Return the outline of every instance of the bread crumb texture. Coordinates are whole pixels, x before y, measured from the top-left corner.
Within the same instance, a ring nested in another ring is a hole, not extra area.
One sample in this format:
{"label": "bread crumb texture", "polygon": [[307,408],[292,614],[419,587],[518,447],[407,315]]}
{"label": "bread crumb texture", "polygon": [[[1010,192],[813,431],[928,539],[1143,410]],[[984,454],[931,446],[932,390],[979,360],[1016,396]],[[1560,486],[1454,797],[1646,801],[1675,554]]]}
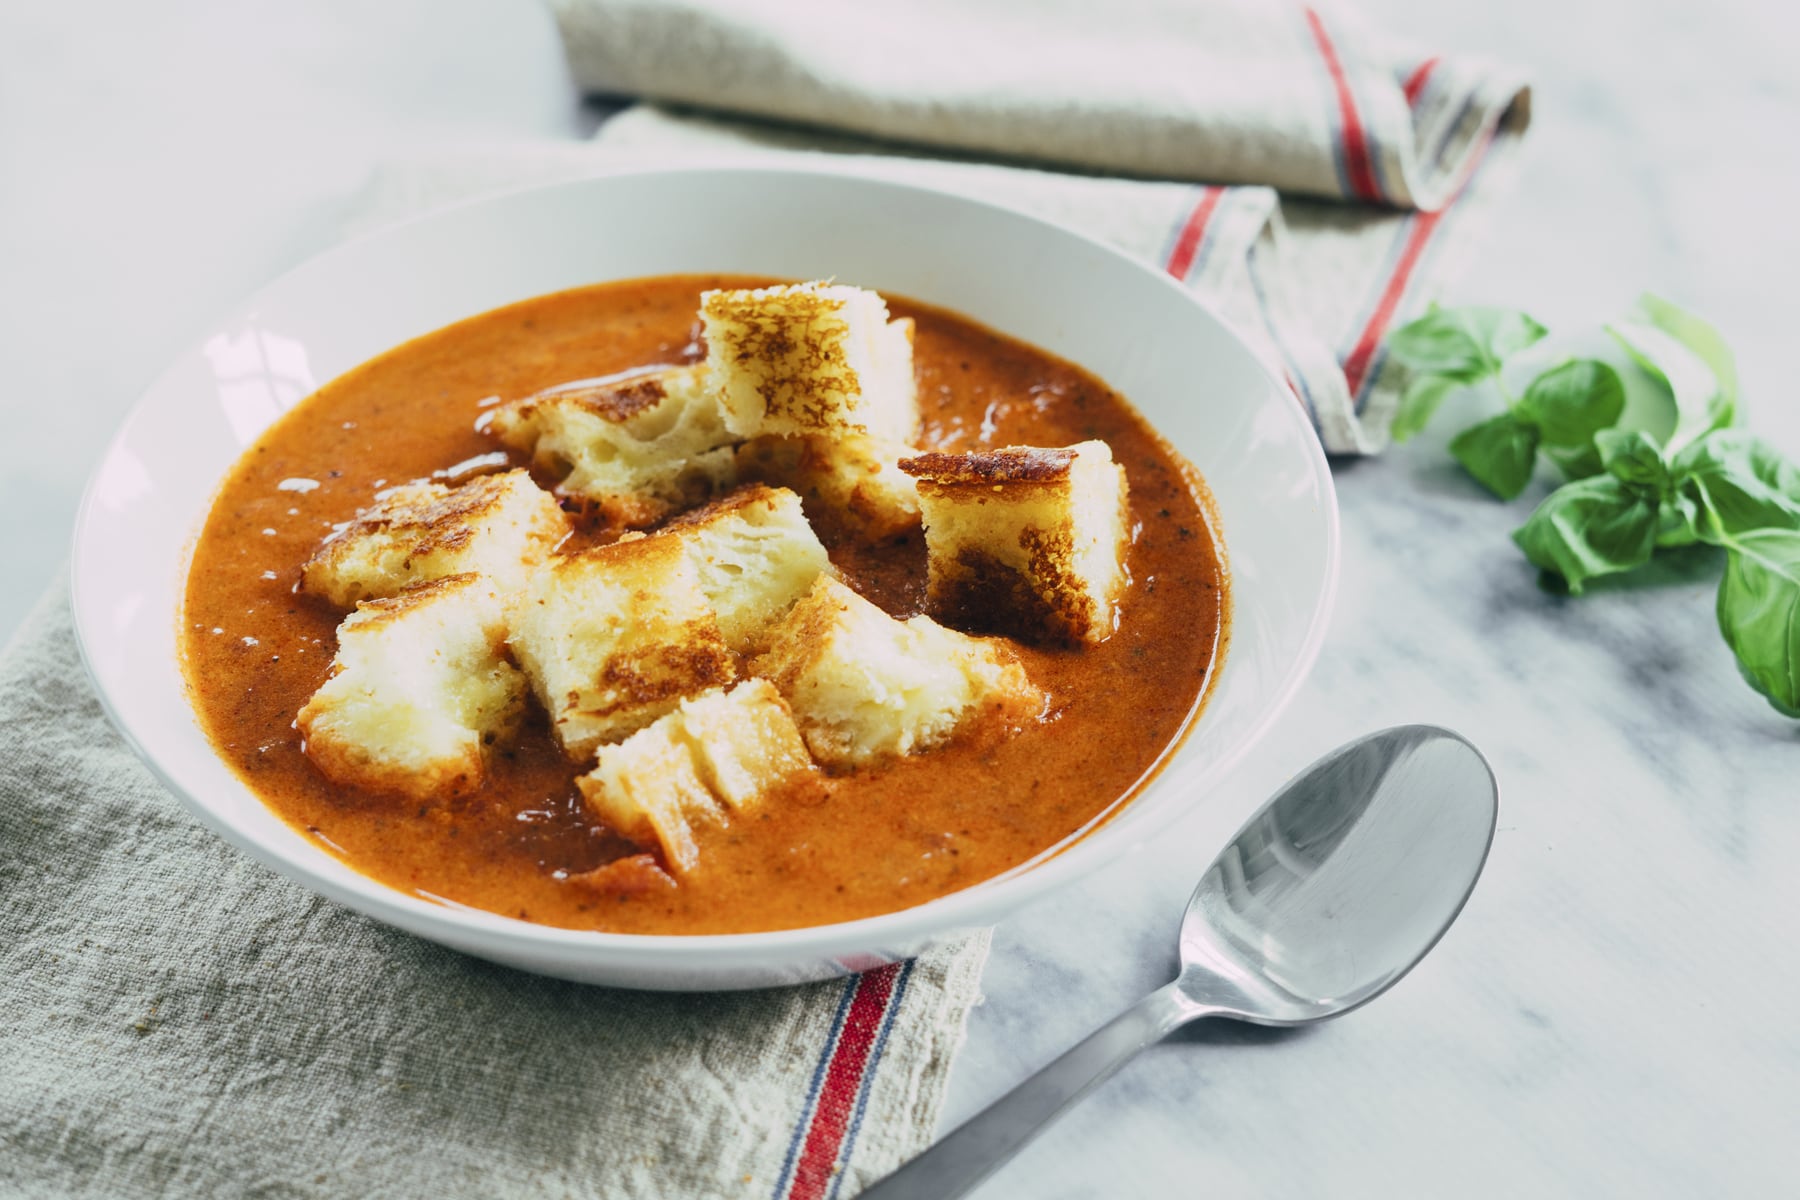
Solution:
{"label": "bread crumb texture", "polygon": [[296,716],[308,756],[328,779],[343,785],[412,798],[451,797],[473,791],[484,782],[489,751],[514,737],[526,708],[526,680],[503,656],[504,616],[502,600],[489,577],[466,573],[415,585],[392,597],[363,603],[340,623],[333,673]]}
{"label": "bread crumb texture", "polygon": [[675,708],[682,698],[736,679],[735,661],[701,588],[698,570],[677,538],[638,537],[560,558],[538,572],[510,603],[510,647],[552,721],[553,730],[567,756],[578,762],[588,757],[599,744],[627,736]]}
{"label": "bread crumb texture", "polygon": [[484,418],[483,428],[505,446],[529,456],[534,470],[554,482],[556,495],[583,507],[613,528],[645,528],[732,485],[734,436],[725,428],[718,402],[703,384],[700,367],[652,367],[564,385],[500,405]]}
{"label": "bread crumb texture", "polygon": [[708,354],[703,365],[707,390],[718,398],[727,428],[741,439],[764,434],[863,434],[905,444],[915,437],[919,420],[912,350],[914,327],[910,320],[889,321],[885,300],[873,292],[853,287],[810,283],[750,290],[708,291],[701,296],[701,315]]}
{"label": "bread crumb texture", "polygon": [[839,769],[864,765],[886,757],[930,750],[986,719],[1014,728],[1042,712],[1044,700],[1009,647],[996,640],[973,638],[945,628],[923,614],[900,622],[829,575],[823,576],[774,629],[769,650],[751,664],[752,673],[771,679],[792,707],[809,748],[819,761]]}
{"label": "bread crumb texture", "polygon": [[457,488],[431,482],[410,483],[388,490],[380,500],[325,540],[302,568],[302,589],[347,608],[362,600],[393,596],[410,585],[472,572],[489,576],[501,589],[516,588],[569,532],[566,519],[554,499],[537,486],[523,469],[477,478]]}
{"label": "bread crumb texture", "polygon": [[918,528],[921,518],[916,483],[897,466],[901,459],[918,453],[909,445],[860,434],[833,436],[816,435],[794,436],[765,435],[747,440],[737,451],[736,468],[739,478],[783,486],[801,495],[807,512],[818,520],[830,522],[837,533],[878,541],[895,538]]}
{"label": "bread crumb texture", "polygon": [[806,519],[799,496],[786,489],[751,484],[710,505],[681,516],[656,535],[678,539],[694,565],[701,590],[713,612],[726,643],[738,653],[750,653],[759,647],[767,628],[801,598],[820,574],[832,570],[826,550]]}
{"label": "bread crumb texture", "polygon": [[1097,643],[1111,636],[1116,626],[1118,602],[1126,581],[1125,558],[1129,536],[1126,478],[1104,441],[1091,440],[1066,448],[1011,447],[967,454],[927,453],[901,460],[898,468],[917,480],[928,555],[927,607],[931,613],[950,625],[1037,640]]}
{"label": "bread crumb texture", "polygon": [[819,774],[784,699],[766,679],[749,679],[728,690],[713,689],[681,702],[674,710],[618,744],[599,748],[596,768],[576,781],[590,809],[610,827],[641,845],[658,847],[677,876],[693,870],[699,863],[704,840],[777,795],[790,796],[797,788],[819,786]]}

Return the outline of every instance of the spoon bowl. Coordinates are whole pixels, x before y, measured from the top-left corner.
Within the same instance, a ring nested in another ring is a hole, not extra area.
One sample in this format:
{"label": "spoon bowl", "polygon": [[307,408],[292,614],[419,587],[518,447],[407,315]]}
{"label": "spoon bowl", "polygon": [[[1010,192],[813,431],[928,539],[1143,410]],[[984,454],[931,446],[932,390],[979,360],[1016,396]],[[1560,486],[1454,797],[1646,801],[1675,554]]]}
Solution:
{"label": "spoon bowl", "polygon": [[1302,1024],[1347,1012],[1383,992],[1429,951],[1460,912],[1486,859],[1497,817],[1498,789],[1488,764],[1466,739],[1436,727],[1412,725],[1368,735],[1331,752],[1293,780],[1247,823],[1205,873],[1191,899],[1181,928],[1179,991],[1203,1013],[1275,1026]]}
{"label": "spoon bowl", "polygon": [[962,1196],[1024,1146],[1052,1119],[1146,1047],[1193,1020],[1214,1016],[1278,1027],[1305,1025],[1351,1011],[1387,990],[1428,953],[1462,910],[1486,860],[1498,817],[1498,786],[1490,767],[1475,746],[1451,730],[1410,724],[1370,734],[1333,751],[1299,774],[1247,822],[1201,878],[1180,927],[1180,975],[1018,1086],[900,1170],[862,1194],[874,1200]]}

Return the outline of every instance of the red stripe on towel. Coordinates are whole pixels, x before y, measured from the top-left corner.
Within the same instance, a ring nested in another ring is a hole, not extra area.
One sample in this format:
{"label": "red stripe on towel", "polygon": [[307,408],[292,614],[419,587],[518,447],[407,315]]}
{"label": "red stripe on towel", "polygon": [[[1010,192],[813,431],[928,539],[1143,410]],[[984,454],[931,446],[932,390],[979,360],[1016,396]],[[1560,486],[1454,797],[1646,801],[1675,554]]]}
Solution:
{"label": "red stripe on towel", "polygon": [[1370,363],[1404,294],[1412,272],[1443,215],[1442,211],[1434,213],[1422,213],[1412,218],[1412,226],[1394,269],[1364,329],[1343,365],[1347,387],[1352,397],[1359,393]]}
{"label": "red stripe on towel", "polygon": [[1439,62],[1439,58],[1435,56],[1425,60],[1412,72],[1403,85],[1403,95],[1410,107],[1416,105],[1419,96],[1424,89],[1432,72]]}
{"label": "red stripe on towel", "polygon": [[1202,189],[1202,196],[1183,225],[1170,252],[1166,268],[1169,274],[1177,279],[1185,279],[1192,268],[1198,251],[1203,242],[1207,225],[1226,190],[1221,187],[1207,187]]}
{"label": "red stripe on towel", "polygon": [[1433,234],[1467,189],[1492,144],[1494,132],[1491,128],[1474,151],[1449,201],[1436,212],[1416,214],[1392,273],[1364,328],[1343,364],[1347,388],[1353,399],[1359,395],[1371,364],[1404,295],[1412,274]]}
{"label": "red stripe on towel", "polygon": [[828,1192],[858,1096],[865,1083],[864,1075],[872,1065],[871,1052],[877,1041],[903,964],[895,963],[861,975],[826,1073],[797,1161],[792,1181],[786,1195],[791,1200],[823,1200]]}
{"label": "red stripe on towel", "polygon": [[1345,170],[1348,183],[1354,196],[1362,200],[1377,201],[1383,199],[1377,186],[1365,132],[1347,76],[1335,47],[1316,11],[1309,7],[1304,11],[1307,21],[1334,87],[1340,113]]}

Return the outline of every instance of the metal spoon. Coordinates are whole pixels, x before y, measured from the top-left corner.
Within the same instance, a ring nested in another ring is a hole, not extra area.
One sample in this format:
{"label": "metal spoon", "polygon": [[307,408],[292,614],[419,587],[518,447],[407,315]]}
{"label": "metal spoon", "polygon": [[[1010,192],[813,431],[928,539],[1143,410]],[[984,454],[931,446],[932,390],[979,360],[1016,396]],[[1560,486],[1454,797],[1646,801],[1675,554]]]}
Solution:
{"label": "metal spoon", "polygon": [[1207,871],[1189,902],[1181,929],[1179,977],[1106,1025],[863,1195],[868,1200],[962,1196],[1012,1157],[1050,1121],[1143,1049],[1199,1017],[1224,1017],[1267,1026],[1298,1026],[1346,1013],[1387,990],[1431,949],[1463,908],[1485,861],[1497,820],[1498,784],[1481,753],[1456,733],[1416,724],[1370,734],[1327,755],[1289,782],[1242,830]]}

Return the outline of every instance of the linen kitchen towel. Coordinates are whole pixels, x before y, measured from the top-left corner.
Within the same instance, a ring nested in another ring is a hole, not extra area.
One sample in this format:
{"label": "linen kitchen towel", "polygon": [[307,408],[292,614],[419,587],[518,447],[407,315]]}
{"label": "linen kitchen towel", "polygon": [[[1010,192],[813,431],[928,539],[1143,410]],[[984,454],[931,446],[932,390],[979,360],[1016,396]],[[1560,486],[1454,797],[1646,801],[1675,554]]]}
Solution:
{"label": "linen kitchen towel", "polygon": [[986,955],[986,936],[901,964],[814,986],[730,994],[635,993],[559,982],[488,964],[374,923],[271,873],[200,825],[164,791],[111,731],[79,663],[63,587],[46,597],[0,662],[0,1194],[9,1197],[557,1197],[823,1197],[848,1193],[890,1170],[930,1139]]}
{"label": "linen kitchen towel", "polygon": [[[1528,94],[1517,72],[1477,58],[1438,55],[1373,33],[1342,7],[1275,0],[937,0],[825,10],[782,0],[553,0],[574,78],[593,92],[659,100],[804,126],[810,131],[741,128],[738,136],[791,146],[819,140],[824,129],[885,141],[892,152],[971,155],[1194,184],[1151,192],[1132,204],[1135,220],[1108,218],[1104,200],[1083,224],[1206,293],[1295,388],[1331,453],[1371,453],[1382,447],[1403,380],[1379,352],[1384,332],[1422,309],[1477,229],[1528,121]],[[1001,189],[1033,208],[1073,217],[1047,174],[1034,189],[979,181],[962,190]]]}

